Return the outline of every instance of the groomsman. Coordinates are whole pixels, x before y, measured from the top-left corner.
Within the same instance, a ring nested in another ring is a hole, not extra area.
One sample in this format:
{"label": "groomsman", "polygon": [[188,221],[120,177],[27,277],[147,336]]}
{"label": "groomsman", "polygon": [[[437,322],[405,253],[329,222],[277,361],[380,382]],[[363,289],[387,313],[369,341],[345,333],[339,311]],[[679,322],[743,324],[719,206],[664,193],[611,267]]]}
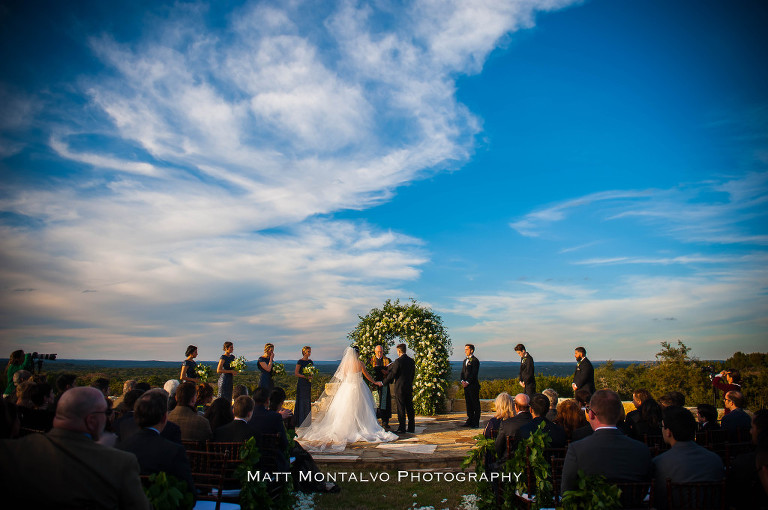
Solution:
{"label": "groomsman", "polygon": [[515,349],[516,353],[520,356],[521,360],[519,379],[520,384],[524,389],[524,393],[530,397],[532,397],[536,392],[536,385],[534,373],[534,360],[528,352],[523,344],[516,344]]}
{"label": "groomsman", "polygon": [[580,389],[587,389],[592,395],[595,391],[594,374],[593,366],[586,356],[586,351],[584,347],[577,347],[575,350],[574,355],[577,362],[577,366],[574,375],[572,386],[574,393]]}
{"label": "groomsman", "polygon": [[475,428],[479,427],[480,413],[480,404],[479,393],[480,387],[478,377],[480,363],[478,359],[473,355],[475,348],[473,344],[465,344],[465,351],[466,358],[463,364],[461,374],[461,383],[464,388],[467,413],[468,419],[462,426]]}
{"label": "groomsman", "polygon": [[[390,385],[389,384],[378,387],[377,391],[379,395],[379,405],[377,409],[377,418],[381,418],[382,426],[386,431],[390,430],[389,423],[392,413],[392,400],[391,396]],[[375,345],[375,355],[371,361],[373,368],[373,375],[374,381],[383,381],[388,372],[388,367],[392,361],[384,355],[383,345]]]}

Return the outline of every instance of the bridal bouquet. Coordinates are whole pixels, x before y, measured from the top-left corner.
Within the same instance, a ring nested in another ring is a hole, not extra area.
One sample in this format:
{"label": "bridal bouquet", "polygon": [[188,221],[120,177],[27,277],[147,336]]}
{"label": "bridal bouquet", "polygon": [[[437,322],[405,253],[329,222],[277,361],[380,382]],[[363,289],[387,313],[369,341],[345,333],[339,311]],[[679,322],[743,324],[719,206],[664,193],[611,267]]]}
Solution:
{"label": "bridal bouquet", "polygon": [[320,373],[319,372],[318,368],[312,365],[307,365],[302,371],[303,375],[308,376],[306,377],[312,378],[318,375]]}
{"label": "bridal bouquet", "polygon": [[247,360],[244,356],[240,356],[233,360],[230,364],[230,368],[238,372],[239,373],[243,372],[246,368],[246,364]]}
{"label": "bridal bouquet", "polygon": [[201,382],[207,382],[212,375],[212,371],[210,367],[202,364],[198,364],[196,368],[196,373]]}
{"label": "bridal bouquet", "polygon": [[273,366],[272,371],[273,375],[284,375],[285,373],[285,368],[283,364],[281,363],[273,363]]}

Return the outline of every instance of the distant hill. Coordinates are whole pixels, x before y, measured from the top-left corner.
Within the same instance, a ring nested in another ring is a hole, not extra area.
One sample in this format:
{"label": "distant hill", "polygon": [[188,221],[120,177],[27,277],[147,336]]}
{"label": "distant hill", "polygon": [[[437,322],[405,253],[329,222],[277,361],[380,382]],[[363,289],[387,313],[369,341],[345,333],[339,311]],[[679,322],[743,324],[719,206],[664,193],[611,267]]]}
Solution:
{"label": "distant hill", "polygon": [[[46,369],[60,371],[68,368],[77,369],[86,369],[96,371],[100,369],[106,370],[123,368],[173,368],[181,366],[181,361],[131,360],[95,360],[73,359],[59,359],[54,361],[45,361]],[[505,379],[516,378],[519,372],[519,362],[485,361],[481,360],[480,375],[480,380]],[[536,374],[551,375],[560,377],[572,376],[575,369],[575,362],[535,362]],[[315,366],[324,374],[332,375],[338,366],[339,360],[332,361],[314,361]],[[451,361],[452,380],[458,380],[461,371],[462,361]],[[286,365],[287,372],[291,373],[296,360],[275,360]],[[617,368],[623,368],[639,361],[615,361],[613,365]],[[252,361],[247,364],[249,370],[256,371],[256,361]],[[201,361],[197,362],[216,367],[217,361]],[[604,361],[592,361],[596,368],[605,363]]]}

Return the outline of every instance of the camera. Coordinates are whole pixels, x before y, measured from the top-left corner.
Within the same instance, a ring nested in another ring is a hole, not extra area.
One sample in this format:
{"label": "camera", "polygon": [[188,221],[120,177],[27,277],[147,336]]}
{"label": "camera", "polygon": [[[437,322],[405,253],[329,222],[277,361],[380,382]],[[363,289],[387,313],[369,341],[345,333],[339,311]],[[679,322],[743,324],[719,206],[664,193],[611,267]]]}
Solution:
{"label": "camera", "polygon": [[53,353],[54,354],[42,354],[35,352],[33,353],[32,354],[32,359],[47,360],[56,360],[57,354]]}
{"label": "camera", "polygon": [[705,366],[701,367],[701,371],[706,374],[707,374],[711,382],[711,380],[713,380],[715,375],[716,375],[714,367],[710,365],[711,366]]}

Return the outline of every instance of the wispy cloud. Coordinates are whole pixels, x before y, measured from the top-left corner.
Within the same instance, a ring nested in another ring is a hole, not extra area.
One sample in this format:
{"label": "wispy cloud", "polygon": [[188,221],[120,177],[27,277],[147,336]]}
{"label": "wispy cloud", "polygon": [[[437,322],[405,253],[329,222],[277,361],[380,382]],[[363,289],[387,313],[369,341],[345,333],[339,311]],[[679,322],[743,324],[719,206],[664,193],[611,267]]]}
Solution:
{"label": "wispy cloud", "polygon": [[[101,63],[100,71],[82,70],[76,81],[59,85],[69,92],[37,124],[65,172],[54,179],[8,185],[0,199],[0,209],[16,221],[2,225],[0,280],[4,289],[36,289],[31,292],[2,292],[3,343],[23,341],[37,344],[79,341],[68,355],[88,357],[89,348],[131,342],[134,357],[175,357],[179,342],[236,337],[252,346],[279,335],[287,349],[312,341],[319,356],[334,356],[321,344],[340,344],[359,313],[394,296],[409,297],[401,285],[417,278],[430,255],[421,241],[361,222],[342,222],[327,216],[344,209],[364,209],[388,199],[399,186],[468,160],[481,122],[456,99],[456,77],[480,71],[487,56],[514,30],[532,26],[536,12],[558,9],[571,1],[546,0],[520,3],[479,2],[472,5],[418,1],[391,10],[386,4],[340,2],[310,9],[303,3],[248,3],[223,16],[210,14],[219,7],[180,3],[158,15],[145,15],[139,40],[99,33],[85,33],[84,47]],[[7,132],[28,128],[36,98],[30,90],[28,103],[14,101],[20,107],[0,125]],[[24,147],[0,138],[0,158],[20,152]]]}

